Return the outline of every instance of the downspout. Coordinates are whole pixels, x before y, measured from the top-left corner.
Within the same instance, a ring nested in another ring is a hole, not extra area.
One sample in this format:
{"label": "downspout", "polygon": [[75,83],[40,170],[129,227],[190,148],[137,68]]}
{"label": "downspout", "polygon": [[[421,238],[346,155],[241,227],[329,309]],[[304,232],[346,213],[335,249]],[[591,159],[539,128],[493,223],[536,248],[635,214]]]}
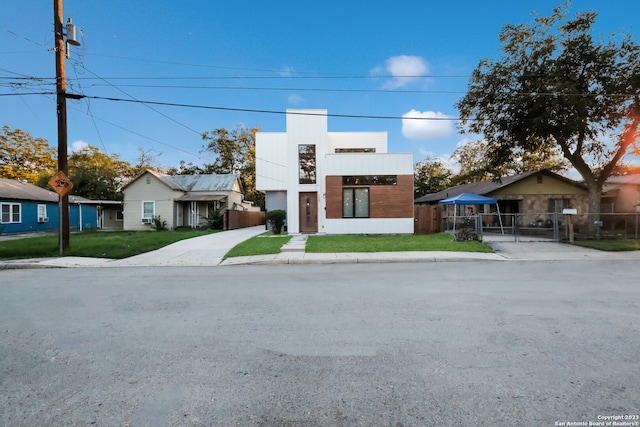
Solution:
{"label": "downspout", "polygon": [[82,210],[82,206],[79,201],[77,203],[79,211],[79,231],[82,232],[83,230],[83,225]]}

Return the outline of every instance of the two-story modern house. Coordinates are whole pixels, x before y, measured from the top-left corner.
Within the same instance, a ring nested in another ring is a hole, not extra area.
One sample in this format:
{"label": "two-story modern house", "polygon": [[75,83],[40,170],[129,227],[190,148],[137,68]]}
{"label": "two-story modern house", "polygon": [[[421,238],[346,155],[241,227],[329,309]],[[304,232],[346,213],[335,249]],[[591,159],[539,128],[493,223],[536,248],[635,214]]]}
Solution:
{"label": "two-story modern house", "polygon": [[364,234],[382,234],[413,233],[413,155],[409,153],[387,153],[387,132],[328,132],[327,110],[307,110],[289,109],[286,115],[286,132],[260,132],[256,134],[256,188],[265,193],[265,207],[267,211],[281,209],[287,211],[287,229],[289,233]]}

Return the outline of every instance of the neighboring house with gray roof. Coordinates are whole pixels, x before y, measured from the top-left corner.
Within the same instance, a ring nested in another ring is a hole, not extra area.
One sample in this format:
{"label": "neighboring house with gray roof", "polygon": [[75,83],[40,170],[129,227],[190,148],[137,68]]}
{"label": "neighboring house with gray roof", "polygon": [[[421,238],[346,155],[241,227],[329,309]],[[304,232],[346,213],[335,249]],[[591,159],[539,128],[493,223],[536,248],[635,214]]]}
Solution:
{"label": "neighboring house with gray roof", "polygon": [[[58,196],[54,191],[45,189],[22,181],[0,178],[0,233],[7,234],[55,231],[59,229],[59,217]],[[71,195],[69,199],[69,224],[71,230],[80,230],[95,229],[100,227],[99,208],[102,202],[89,200],[85,198]]]}
{"label": "neighboring house with gray roof", "polygon": [[124,199],[124,230],[143,230],[150,229],[153,222],[153,218],[159,216],[162,220],[167,222],[167,228],[172,229],[183,227],[195,228],[204,225],[208,216],[215,211],[237,210],[242,211],[259,211],[261,209],[244,200],[243,188],[238,174],[167,175],[153,170],[147,170],[123,187]]}
{"label": "neighboring house with gray roof", "polygon": [[[510,226],[514,214],[520,214],[525,224],[549,221],[556,214],[560,214],[566,207],[576,208],[580,214],[588,213],[588,191],[585,185],[549,171],[543,170],[504,177],[499,181],[484,181],[460,185],[435,193],[425,195],[414,200],[414,205],[437,205],[439,201],[465,192],[495,198],[501,214],[504,214],[504,224]],[[482,217],[486,225],[495,225],[496,221],[495,212],[482,211],[482,209],[495,209],[494,205],[479,207],[480,211],[473,210],[473,213],[491,213]],[[465,215],[468,211],[462,210],[457,215]]]}
{"label": "neighboring house with gray roof", "polygon": [[[497,199],[501,213],[553,212],[563,208],[555,205],[570,205],[583,213],[587,213],[588,199],[588,191],[585,185],[549,171],[543,170],[503,177],[498,181],[489,180],[465,184],[449,188],[437,193],[428,194],[414,200],[414,204],[438,204],[440,200],[455,196],[462,193],[471,193],[491,197]],[[556,203],[557,200],[563,200],[563,203]]]}

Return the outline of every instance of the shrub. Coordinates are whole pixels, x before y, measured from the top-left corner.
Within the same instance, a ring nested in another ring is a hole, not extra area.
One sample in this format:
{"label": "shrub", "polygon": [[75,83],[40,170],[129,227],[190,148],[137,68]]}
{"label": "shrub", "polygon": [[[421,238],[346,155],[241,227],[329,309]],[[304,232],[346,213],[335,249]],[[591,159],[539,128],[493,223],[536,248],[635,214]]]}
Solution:
{"label": "shrub", "polygon": [[221,209],[215,209],[212,207],[208,207],[208,214],[205,219],[206,223],[204,227],[206,229],[217,229],[221,230],[224,225],[224,215]]}
{"label": "shrub", "polygon": [[162,220],[160,215],[153,217],[153,221],[152,228],[156,230],[156,231],[160,231],[167,230],[167,222],[164,220]]}
{"label": "shrub", "polygon": [[268,212],[266,216],[267,220],[268,220],[272,227],[273,234],[280,234],[286,218],[286,211],[282,210],[274,210]]}

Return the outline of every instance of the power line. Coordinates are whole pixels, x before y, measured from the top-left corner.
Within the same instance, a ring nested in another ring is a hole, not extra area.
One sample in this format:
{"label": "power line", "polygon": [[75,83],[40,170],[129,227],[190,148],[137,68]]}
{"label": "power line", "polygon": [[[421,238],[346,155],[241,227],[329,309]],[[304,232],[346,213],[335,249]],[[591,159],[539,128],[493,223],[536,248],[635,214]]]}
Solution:
{"label": "power line", "polygon": [[145,104],[200,109],[207,109],[225,111],[274,114],[281,114],[279,115],[289,114],[313,116],[321,116],[343,118],[376,119],[386,119],[397,120],[401,119],[418,120],[451,121],[456,121],[460,118],[438,117],[410,117],[388,116],[360,115],[312,113],[312,112],[281,111],[237,108],[200,105],[139,100],[124,99],[118,98],[81,95],[73,95],[82,98],[86,98],[100,100],[106,100],[118,102],[138,103]]}
{"label": "power line", "polygon": [[[175,123],[199,135],[202,135],[202,133],[186,125],[151,107],[152,103],[140,101],[133,96],[99,76],[92,71],[88,69],[81,63],[82,68],[93,75],[106,83],[115,89],[131,98],[130,102],[135,102],[143,104],[147,108]],[[100,99],[86,96],[80,96],[83,98],[87,98]],[[127,101],[122,99],[121,101]],[[161,105],[160,103],[155,105]]]}
{"label": "power line", "polygon": [[[455,91],[412,90],[394,90],[372,89],[337,89],[315,88],[297,88],[285,87],[281,88],[273,87],[243,87],[221,86],[204,86],[170,85],[154,85],[132,84],[120,84],[119,87],[151,88],[162,89],[200,89],[223,90],[244,90],[267,91],[291,91],[332,92],[370,93],[401,93],[436,94],[461,94],[467,92]],[[106,85],[94,84],[90,84],[89,87],[99,87]]]}

